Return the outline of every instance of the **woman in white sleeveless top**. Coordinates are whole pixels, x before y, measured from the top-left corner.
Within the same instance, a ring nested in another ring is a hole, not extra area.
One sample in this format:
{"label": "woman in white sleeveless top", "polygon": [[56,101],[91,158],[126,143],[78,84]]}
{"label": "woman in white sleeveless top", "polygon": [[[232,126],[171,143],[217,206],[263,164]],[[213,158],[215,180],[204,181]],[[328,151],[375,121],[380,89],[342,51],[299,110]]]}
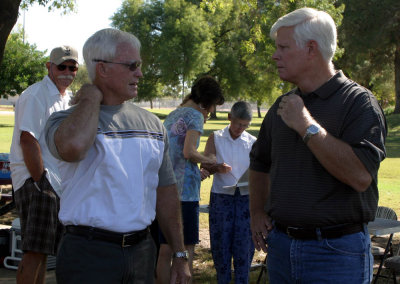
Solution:
{"label": "woman in white sleeveless top", "polygon": [[252,112],[250,104],[243,102],[237,102],[233,106],[229,115],[230,125],[221,130],[215,131],[209,136],[204,155],[216,155],[217,165],[202,164],[202,168],[214,175],[210,199],[209,225],[210,229],[211,250],[219,284],[231,283],[231,262],[233,258],[235,277],[235,283],[248,283],[250,267],[254,252],[254,247],[251,236],[248,191],[248,181],[249,153],[256,138],[244,130],[249,127],[252,117]]}

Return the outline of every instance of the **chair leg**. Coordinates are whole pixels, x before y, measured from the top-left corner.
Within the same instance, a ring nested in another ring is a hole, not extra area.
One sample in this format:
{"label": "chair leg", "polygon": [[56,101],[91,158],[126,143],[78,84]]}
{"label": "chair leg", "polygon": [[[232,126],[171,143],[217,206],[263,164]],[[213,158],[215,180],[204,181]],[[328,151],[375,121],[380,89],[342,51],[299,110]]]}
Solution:
{"label": "chair leg", "polygon": [[376,284],[377,282],[383,267],[383,264],[385,260],[388,256],[389,252],[390,254],[390,249],[393,237],[393,234],[390,234],[390,236],[388,240],[387,244],[385,248],[384,255],[383,253],[382,260],[380,262],[377,272],[375,275],[373,282],[373,284]]}
{"label": "chair leg", "polygon": [[267,254],[263,262],[260,273],[259,274],[258,278],[256,283],[258,284],[262,282],[260,282],[261,280],[264,273],[266,278],[267,270]]}

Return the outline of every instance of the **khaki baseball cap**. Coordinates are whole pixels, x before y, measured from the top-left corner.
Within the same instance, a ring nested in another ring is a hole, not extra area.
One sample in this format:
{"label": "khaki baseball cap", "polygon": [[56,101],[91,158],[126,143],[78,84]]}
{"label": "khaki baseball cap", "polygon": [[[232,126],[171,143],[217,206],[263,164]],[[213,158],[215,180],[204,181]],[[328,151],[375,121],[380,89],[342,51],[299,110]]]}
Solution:
{"label": "khaki baseball cap", "polygon": [[50,54],[50,62],[55,64],[58,65],[68,60],[73,60],[78,63],[78,53],[76,49],[70,46],[68,46],[64,45],[64,46],[57,47],[52,50]]}

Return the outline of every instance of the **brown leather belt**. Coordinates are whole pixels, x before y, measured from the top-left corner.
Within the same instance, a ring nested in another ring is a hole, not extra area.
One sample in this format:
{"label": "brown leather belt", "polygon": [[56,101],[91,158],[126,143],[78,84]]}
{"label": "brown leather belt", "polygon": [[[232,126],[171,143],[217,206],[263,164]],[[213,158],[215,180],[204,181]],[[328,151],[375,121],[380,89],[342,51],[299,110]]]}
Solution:
{"label": "brown leather belt", "polygon": [[288,226],[275,222],[275,227],[280,231],[286,233],[290,237],[295,239],[308,240],[328,239],[337,238],[341,237],[345,235],[351,234],[363,231],[365,225],[361,224],[348,224],[336,225],[327,227],[311,228],[304,228],[298,227]]}
{"label": "brown leather belt", "polygon": [[85,237],[89,239],[97,240],[115,243],[124,247],[130,246],[136,244],[140,242],[146,238],[149,232],[149,228],[148,227],[142,230],[125,233],[119,233],[97,228],[93,227],[85,226],[81,226],[68,225],[66,228],[66,232],[71,234]]}

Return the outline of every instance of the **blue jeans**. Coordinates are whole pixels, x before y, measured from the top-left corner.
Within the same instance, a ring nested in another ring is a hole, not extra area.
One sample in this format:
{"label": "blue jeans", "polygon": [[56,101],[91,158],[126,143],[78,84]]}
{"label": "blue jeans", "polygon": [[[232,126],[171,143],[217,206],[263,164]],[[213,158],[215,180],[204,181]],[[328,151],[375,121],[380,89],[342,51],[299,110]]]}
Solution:
{"label": "blue jeans", "polygon": [[294,283],[299,284],[304,283],[308,284],[317,283],[355,283],[359,284],[364,283],[370,283],[372,279],[373,258],[370,252],[370,237],[366,225],[363,232],[346,235],[342,237],[333,239],[311,240],[299,240],[291,238],[284,233],[274,228],[267,237],[268,253],[267,263],[269,278],[271,284]]}

